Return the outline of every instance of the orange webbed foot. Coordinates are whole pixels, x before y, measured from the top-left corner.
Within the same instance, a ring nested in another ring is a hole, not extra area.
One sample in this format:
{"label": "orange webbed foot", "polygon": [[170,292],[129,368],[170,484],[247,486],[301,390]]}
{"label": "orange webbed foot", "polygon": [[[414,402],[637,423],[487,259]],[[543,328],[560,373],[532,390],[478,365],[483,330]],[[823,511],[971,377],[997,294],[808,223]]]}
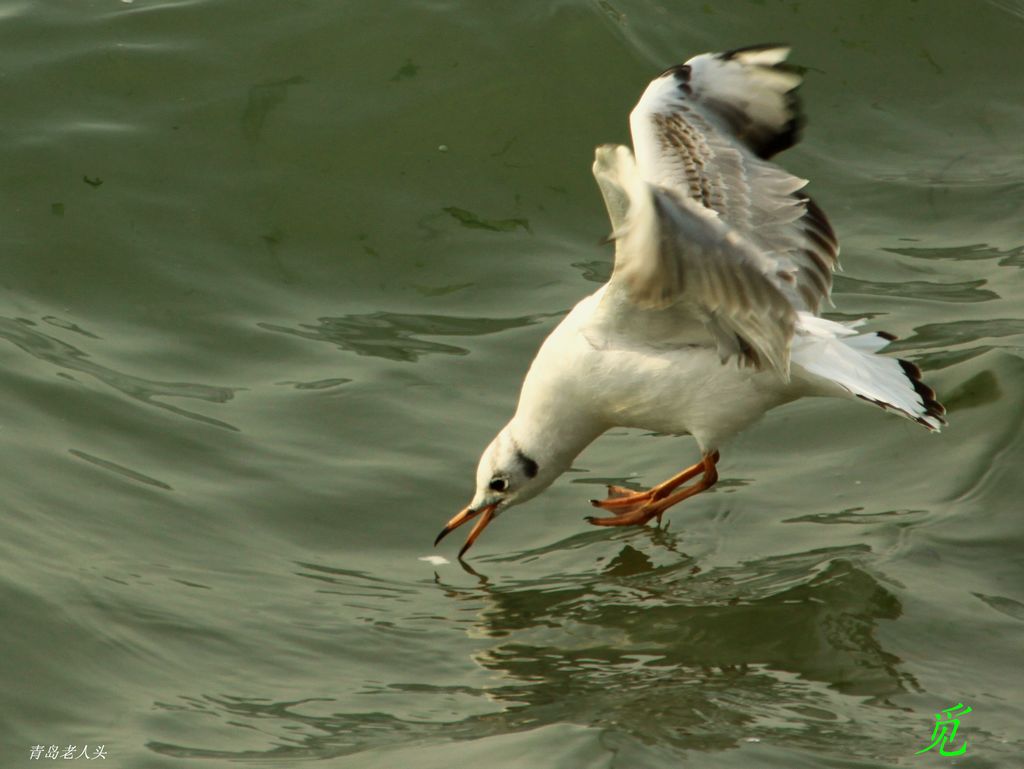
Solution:
{"label": "orange webbed foot", "polygon": [[[636,492],[616,486],[609,486],[609,498],[602,500],[591,500],[591,504],[602,509],[617,511],[614,515],[603,517],[591,516],[587,518],[589,523],[600,526],[616,526],[645,525],[655,517],[660,524],[663,513],[669,508],[685,499],[709,488],[717,482],[717,464],[719,453],[714,451],[705,455],[700,462],[688,468],[667,481],[644,492]],[[683,483],[698,475],[702,475],[695,483],[678,489]]]}

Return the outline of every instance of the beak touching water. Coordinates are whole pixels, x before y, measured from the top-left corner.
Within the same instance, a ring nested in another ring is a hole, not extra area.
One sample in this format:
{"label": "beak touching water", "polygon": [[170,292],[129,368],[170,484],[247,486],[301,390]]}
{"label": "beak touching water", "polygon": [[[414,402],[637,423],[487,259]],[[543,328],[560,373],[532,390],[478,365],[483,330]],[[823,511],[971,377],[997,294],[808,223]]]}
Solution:
{"label": "beak touching water", "polygon": [[459,552],[458,556],[460,560],[491,521],[494,517],[494,512],[498,504],[489,504],[475,510],[469,507],[465,508],[452,518],[441,531],[435,540],[435,546],[449,533],[463,524],[479,515],[480,517],[468,536],[465,543]]}

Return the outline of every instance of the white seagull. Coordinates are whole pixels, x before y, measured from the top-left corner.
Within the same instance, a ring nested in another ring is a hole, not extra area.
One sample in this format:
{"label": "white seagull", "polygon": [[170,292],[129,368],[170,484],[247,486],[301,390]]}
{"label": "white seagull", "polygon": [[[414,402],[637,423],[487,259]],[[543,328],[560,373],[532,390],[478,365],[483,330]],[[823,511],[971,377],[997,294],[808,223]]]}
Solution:
{"label": "white seagull", "polygon": [[829,295],[840,246],[824,212],[801,190],[808,183],[767,160],[796,143],[802,120],[795,92],[801,81],[800,73],[785,63],[789,47],[764,45],[695,57],[653,79],[629,117],[634,150],[609,144],[597,148],[593,169],[610,217],[615,248],[614,270],[608,283],[578,303],[544,341],[524,380],[516,413],[481,454],[472,502],[448,522],[434,543],[469,520],[478,519],[459,554],[460,559],[492,520],[512,506],[533,498],[564,473],[582,450],[610,427],[630,427],[696,438],[701,460],[643,493],[611,485],[607,499],[590,501],[611,514],[588,519],[600,526],[642,525],[716,482],[720,445],[772,408],[805,396],[857,397],[938,431],[945,411],[913,363],[877,354],[894,336],[856,330],[862,322],[840,323],[818,316]]}

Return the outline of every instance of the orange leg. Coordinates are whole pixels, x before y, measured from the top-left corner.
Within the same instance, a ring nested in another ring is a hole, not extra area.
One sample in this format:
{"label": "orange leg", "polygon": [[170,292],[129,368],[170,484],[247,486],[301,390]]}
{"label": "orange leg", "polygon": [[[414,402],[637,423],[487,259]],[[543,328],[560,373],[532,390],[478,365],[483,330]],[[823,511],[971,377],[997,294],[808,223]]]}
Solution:
{"label": "orange leg", "polygon": [[[608,498],[604,500],[591,500],[591,504],[602,509],[625,511],[643,505],[649,502],[659,500],[667,496],[679,486],[689,480],[705,472],[707,456],[699,462],[685,469],[678,474],[646,491],[637,492],[627,488],[613,485],[608,485]],[[712,463],[717,463],[720,454],[716,451],[709,455]]]}
{"label": "orange leg", "polygon": [[[589,517],[588,521],[594,525],[609,526],[644,525],[654,518],[660,523],[662,514],[669,508],[685,499],[709,488],[715,484],[718,477],[716,465],[720,454],[716,451],[704,456],[701,462],[683,471],[667,481],[645,492],[622,495],[620,487],[609,487],[609,500],[592,500],[593,505],[607,509],[621,509],[621,512],[609,517]],[[701,473],[701,477],[694,483],[675,491],[679,486]]]}

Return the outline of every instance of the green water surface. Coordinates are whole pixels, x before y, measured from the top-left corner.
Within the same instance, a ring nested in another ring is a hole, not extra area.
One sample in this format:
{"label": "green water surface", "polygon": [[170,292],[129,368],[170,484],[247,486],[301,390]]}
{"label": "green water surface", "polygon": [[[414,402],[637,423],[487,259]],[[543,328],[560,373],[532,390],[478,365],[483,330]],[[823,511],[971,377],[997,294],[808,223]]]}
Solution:
{"label": "green water surface", "polygon": [[[0,768],[65,765],[147,769],[239,767],[741,769],[1024,766],[1024,440],[1024,229],[1024,5],[1018,0],[720,0],[563,0],[556,2],[272,0],[0,0],[3,208],[0,257]],[[895,351],[919,363],[951,411],[941,436],[860,403],[809,399],[778,410],[723,449],[720,486],[671,512],[663,529],[597,530],[582,520],[607,481],[654,484],[697,457],[692,441],[616,429],[593,445],[549,492],[496,522],[472,550],[472,574],[454,562],[457,540],[437,549],[453,563],[425,563],[438,528],[470,498],[477,455],[511,413],[521,379],[542,337],[609,272],[606,215],[589,171],[595,144],[628,141],[627,114],[651,76],[699,52],[787,40],[805,73],[806,140],[781,158],[827,210],[844,244],[832,318],[862,318],[901,337]],[[929,744],[937,710],[969,704],[951,749],[968,742],[963,756],[913,755]],[[31,759],[35,746],[105,746],[104,760]]]}

